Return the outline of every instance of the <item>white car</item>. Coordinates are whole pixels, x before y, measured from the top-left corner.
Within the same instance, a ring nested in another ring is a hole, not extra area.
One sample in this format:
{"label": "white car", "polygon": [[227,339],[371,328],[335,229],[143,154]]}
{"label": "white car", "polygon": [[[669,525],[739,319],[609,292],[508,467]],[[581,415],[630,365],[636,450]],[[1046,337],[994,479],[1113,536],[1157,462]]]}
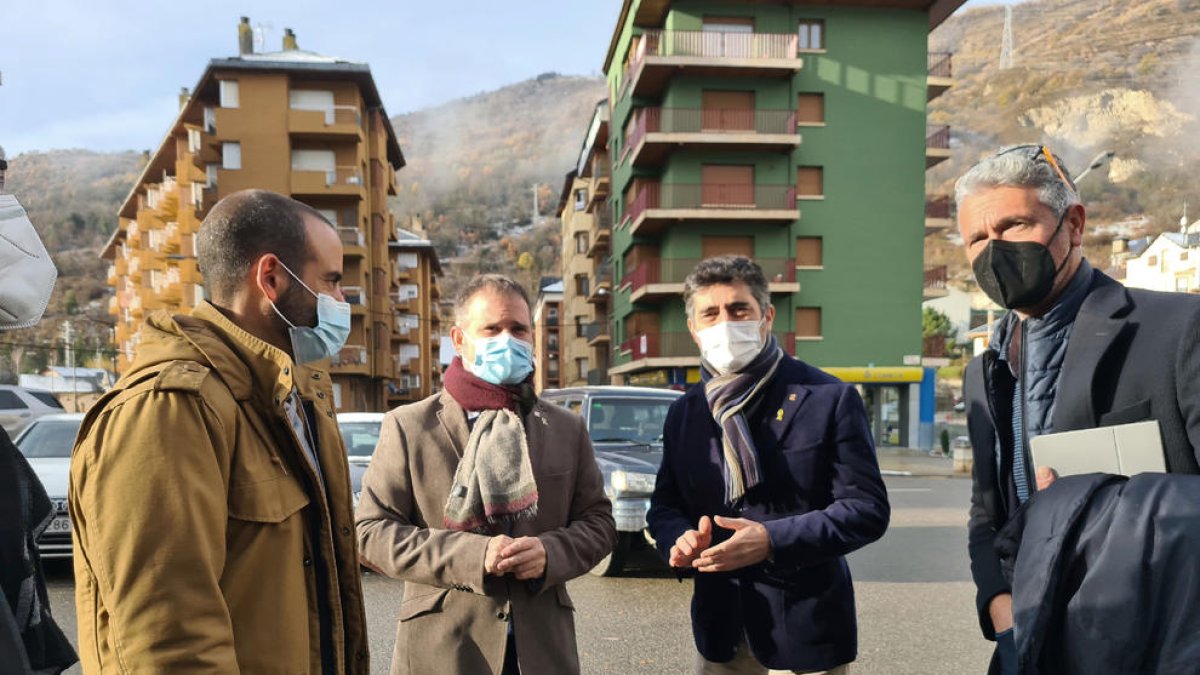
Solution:
{"label": "white car", "polygon": [[384,413],[365,412],[338,413],[337,420],[347,452],[352,486],[354,505],[357,507],[362,488],[362,478],[369,464],[379,439]]}
{"label": "white car", "polygon": [[0,425],[10,437],[14,437],[33,421],[44,415],[64,412],[63,407],[51,392],[31,389],[9,385],[0,385]]}
{"label": "white car", "polygon": [[55,517],[37,542],[42,558],[69,558],[72,554],[71,525],[67,508],[70,457],[84,414],[80,413],[49,414],[39,417],[26,427],[22,433],[14,439],[14,444],[31,465],[56,509]]}

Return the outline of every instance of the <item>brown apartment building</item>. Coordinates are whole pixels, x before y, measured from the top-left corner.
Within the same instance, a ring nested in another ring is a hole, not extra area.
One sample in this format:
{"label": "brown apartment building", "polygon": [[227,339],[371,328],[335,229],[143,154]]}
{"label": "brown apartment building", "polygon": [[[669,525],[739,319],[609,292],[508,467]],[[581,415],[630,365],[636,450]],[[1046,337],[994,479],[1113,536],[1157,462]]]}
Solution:
{"label": "brown apartment building", "polygon": [[427,395],[436,384],[437,359],[429,337],[436,334],[436,278],[441,271],[431,247],[414,245],[413,236],[398,230],[387,199],[396,193],[396,171],[406,163],[367,65],[299,50],[289,29],[281,52],[253,53],[248,18],[239,27],[239,56],[211,60],[193,91],[180,94],[181,109],[159,148],[153,153],[119,212],[119,225],[101,255],[110,262],[108,280],[114,291],[109,312],[115,316],[119,371],[126,369],[136,348],[141,321],[154,309],[187,312],[206,296],[195,256],[194,233],[212,205],[224,196],[242,189],[259,188],[287,194],[314,207],[337,226],[345,248],[343,291],[353,310],[352,332],[345,348],[331,363],[337,409],[369,412]]}
{"label": "brown apartment building", "polygon": [[610,167],[608,152],[608,102],[603,100],[596,107],[581,149],[576,167],[566,175],[560,197],[558,216],[561,222],[563,287],[562,292],[562,386],[609,384],[610,346],[609,312],[613,286],[610,242],[612,233],[612,220],[607,200],[609,195]]}

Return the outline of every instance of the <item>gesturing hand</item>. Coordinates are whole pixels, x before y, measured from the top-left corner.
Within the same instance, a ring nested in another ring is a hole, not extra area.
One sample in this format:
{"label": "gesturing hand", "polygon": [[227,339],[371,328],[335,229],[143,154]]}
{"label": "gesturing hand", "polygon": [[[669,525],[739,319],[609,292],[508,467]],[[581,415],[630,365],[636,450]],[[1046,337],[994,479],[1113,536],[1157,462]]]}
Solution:
{"label": "gesturing hand", "polygon": [[715,521],[717,526],[734,532],[731,538],[717,546],[701,551],[691,565],[701,572],[717,572],[737,570],[766,560],[771,552],[771,544],[766,528],[759,522],[747,519],[716,516]]}
{"label": "gesturing hand", "polygon": [[707,516],[702,516],[698,524],[698,529],[685,531],[676,541],[669,552],[669,563],[671,567],[689,568],[699,553],[711,544],[712,534],[712,520]]}

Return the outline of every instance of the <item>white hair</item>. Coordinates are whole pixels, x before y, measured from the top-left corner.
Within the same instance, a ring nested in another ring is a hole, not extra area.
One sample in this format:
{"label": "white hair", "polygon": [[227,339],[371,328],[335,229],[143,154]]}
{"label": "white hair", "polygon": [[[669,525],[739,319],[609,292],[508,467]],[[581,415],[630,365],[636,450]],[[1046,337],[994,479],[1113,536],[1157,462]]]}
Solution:
{"label": "white hair", "polygon": [[[1041,157],[1041,153],[1013,151],[1022,146],[1010,146],[979,162],[956,181],[955,188],[955,200],[959,205],[967,198],[982,190],[1002,186],[1032,188],[1036,190],[1040,202],[1060,217],[1073,205],[1082,203],[1072,184],[1065,183],[1048,161]],[[1054,158],[1066,179],[1072,180],[1061,159],[1056,154]]]}

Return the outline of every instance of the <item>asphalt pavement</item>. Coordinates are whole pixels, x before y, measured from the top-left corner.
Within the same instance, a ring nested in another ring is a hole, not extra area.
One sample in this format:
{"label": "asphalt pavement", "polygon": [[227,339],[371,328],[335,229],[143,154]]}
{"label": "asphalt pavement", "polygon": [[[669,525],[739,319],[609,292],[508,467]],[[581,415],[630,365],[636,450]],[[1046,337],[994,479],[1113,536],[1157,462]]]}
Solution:
{"label": "asphalt pavement", "polygon": [[[859,658],[852,670],[853,675],[962,675],[985,672],[992,645],[980,637],[973,606],[973,592],[966,551],[966,520],[970,481],[938,474],[913,477],[891,476],[886,478],[893,510],[891,525],[884,539],[849,556],[855,583],[859,621]],[[579,652],[584,673],[602,675],[657,675],[689,673],[694,655],[689,619],[690,583],[677,581],[650,553],[636,560],[636,569],[616,579],[587,576],[571,582],[569,588],[576,605]],[[364,577],[373,673],[388,673],[403,584],[369,573]],[[76,636],[70,563],[52,562],[47,566],[53,612],[70,637]],[[942,465],[931,461],[928,475]],[[80,673],[77,666],[67,673]]]}

